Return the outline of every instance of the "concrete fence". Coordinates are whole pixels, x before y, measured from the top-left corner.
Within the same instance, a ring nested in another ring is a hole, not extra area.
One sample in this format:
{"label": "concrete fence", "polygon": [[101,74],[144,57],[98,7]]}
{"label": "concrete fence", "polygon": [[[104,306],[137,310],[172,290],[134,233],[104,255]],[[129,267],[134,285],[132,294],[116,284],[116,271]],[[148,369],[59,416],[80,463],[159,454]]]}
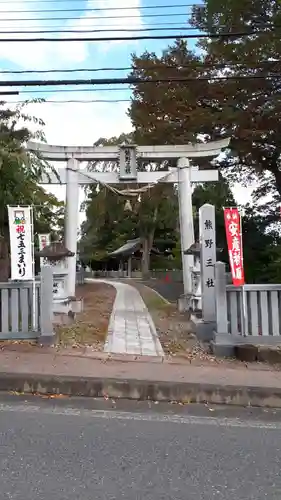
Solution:
{"label": "concrete fence", "polygon": [[225,265],[219,261],[216,265],[216,287],[215,291],[216,297],[216,331],[218,335],[227,333],[235,336],[243,334],[243,322],[244,314],[246,319],[245,332],[247,336],[256,337],[277,337],[281,341],[281,284],[266,284],[244,285],[244,292],[245,307],[243,309],[242,288],[226,284]]}
{"label": "concrete fence", "polygon": [[42,344],[48,344],[52,343],[54,337],[53,328],[53,299],[52,288],[53,283],[52,270],[50,266],[45,266],[42,270],[40,280],[35,281],[35,301],[33,301],[33,282],[6,282],[0,283],[0,340],[11,340],[36,339]]}

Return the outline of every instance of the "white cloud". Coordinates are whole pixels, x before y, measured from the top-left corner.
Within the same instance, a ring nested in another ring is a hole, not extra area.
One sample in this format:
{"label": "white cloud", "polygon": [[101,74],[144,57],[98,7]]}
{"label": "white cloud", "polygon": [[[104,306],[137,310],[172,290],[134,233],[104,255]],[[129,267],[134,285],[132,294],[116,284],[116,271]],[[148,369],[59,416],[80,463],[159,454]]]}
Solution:
{"label": "white cloud", "polygon": [[[58,145],[92,145],[100,137],[110,137],[121,134],[123,132],[130,132],[132,128],[130,120],[126,114],[128,103],[66,103],[60,104],[47,102],[39,104],[28,104],[25,109],[28,114],[43,119],[46,125],[44,129],[48,143]],[[62,94],[60,97],[61,100],[69,99],[69,95]],[[97,100],[103,96],[95,96]],[[10,101],[15,100],[10,97]],[[79,100],[81,98],[79,93]]]}
{"label": "white cloud", "polygon": [[[61,104],[46,103],[28,105],[27,111],[43,119],[46,124],[45,130],[48,143],[71,145],[91,145],[100,136],[110,137],[131,130],[130,120],[126,115],[127,103],[69,103]],[[85,66],[92,63],[93,55],[89,58],[89,48],[103,51],[106,45],[108,49],[109,43],[66,42],[26,43],[0,43],[0,59],[16,64],[23,69],[43,69],[52,68],[57,69],[69,67],[74,69],[80,66],[83,61]],[[64,29],[102,29],[106,27],[115,25],[121,28],[140,28],[141,22],[140,0],[120,0],[116,9],[116,0],[98,1],[88,0],[84,9],[112,7],[112,11],[81,12],[81,17],[72,22],[65,23]],[[44,29],[44,25],[56,25],[54,21],[45,22],[36,20],[30,21],[23,20],[30,17],[52,17],[52,14],[16,13],[15,10],[36,10],[50,7],[45,4],[29,3],[24,0],[10,0],[10,4],[1,4],[1,11],[7,10],[0,20],[0,28],[24,30],[28,28]],[[67,100],[74,99],[89,99],[89,94],[84,94],[61,93],[52,95],[48,93],[47,99]],[[6,98],[10,101],[32,98],[32,88],[29,94]],[[113,94],[103,93],[99,98],[95,92],[95,100],[106,99]],[[4,17],[16,19],[21,18],[21,21],[2,22]],[[116,10],[122,7],[135,8],[131,10]],[[103,19],[93,20],[89,17],[102,17]],[[115,19],[113,15],[125,17],[121,19]],[[5,79],[7,75],[1,74],[0,79]],[[57,26],[62,26],[63,21],[58,21]],[[59,8],[58,5],[50,4],[55,8]],[[114,35],[108,31],[107,36]],[[135,16],[129,19],[124,16]],[[64,17],[62,12],[58,17]],[[36,97],[40,96],[45,94],[36,94]],[[113,19],[106,19],[107,15]],[[77,7],[75,2],[72,7]],[[124,35],[130,36],[130,32]],[[61,75],[55,75],[58,79]],[[24,35],[13,35],[19,37]],[[127,46],[128,42],[123,43]]]}
{"label": "white cloud", "polygon": [[[118,0],[118,7],[116,7],[116,0],[108,0],[106,4],[101,0],[98,1],[88,0],[86,8],[99,9],[113,9],[93,12],[86,12],[85,15],[80,18],[78,22],[72,25],[72,29],[94,30],[97,29],[107,30],[105,29],[120,30],[121,31],[108,31],[105,33],[99,33],[93,34],[93,36],[110,38],[115,37],[128,37],[136,35],[136,32],[132,31],[123,32],[122,30],[137,30],[143,27],[143,22],[141,12],[141,0]],[[110,42],[100,42],[97,46],[99,50],[106,51],[110,48],[112,44],[121,43],[129,44],[127,41],[121,42],[112,41]],[[101,19],[91,19],[94,17],[98,17]],[[83,33],[78,35],[79,36],[84,37]]]}
{"label": "white cloud", "polygon": [[[42,30],[46,26],[57,26],[64,29],[103,29],[103,27],[117,25],[121,28],[132,28],[137,29],[141,27],[142,21],[140,7],[140,0],[119,0],[117,9],[115,0],[109,0],[106,4],[106,8],[111,8],[116,10],[91,12],[81,11],[81,16],[76,16],[75,21],[42,21],[38,20],[28,21],[28,18],[56,17],[49,13],[31,13],[33,9],[40,10],[43,5],[30,3],[20,0],[16,2],[10,0],[10,3],[1,5],[1,17],[0,22],[1,30],[22,30],[31,29]],[[26,42],[0,43],[0,58],[10,61],[24,68],[41,69],[48,66],[59,68],[63,65],[79,63],[88,59],[91,42],[76,42]],[[103,0],[97,1],[88,0],[84,9],[105,8]],[[84,35],[83,33],[74,35],[63,33],[65,34],[44,35],[64,38],[73,36],[80,38],[91,34]],[[108,50],[109,42],[97,42],[94,46],[99,50]],[[112,33],[108,32],[104,34],[93,34],[93,36],[121,36],[121,33]],[[57,17],[75,17],[76,13],[59,13]],[[28,37],[28,35],[16,34],[7,36],[14,39]],[[133,10],[117,10],[123,7],[134,8]],[[13,12],[17,10],[31,11],[28,13]],[[4,17],[12,20],[8,22],[3,21]],[[119,20],[114,16],[123,16]],[[133,18],[128,18],[124,16],[136,16]],[[108,15],[114,19],[106,19]],[[0,41],[5,35],[0,35]],[[14,2],[15,8],[10,7]],[[102,19],[90,19],[96,17]],[[30,35],[34,38],[38,35]],[[129,37],[130,33],[124,35]]]}
{"label": "white cloud", "polygon": [[[88,55],[87,44],[82,42],[73,42],[69,43],[65,42],[68,46],[68,50],[66,50],[65,44],[61,42],[15,42],[5,43],[0,43],[0,59],[6,60],[18,65],[23,68],[30,69],[41,69],[49,65],[55,68],[59,68],[63,62],[66,63],[70,62],[75,63],[85,60]],[[50,14],[46,13],[32,13],[32,10],[40,10],[43,6],[39,4],[29,3],[24,0],[14,1],[10,0],[10,3],[1,5],[1,17],[0,21],[1,31],[13,31],[44,30],[44,26],[49,25],[56,26],[55,21],[42,21],[35,19],[42,17],[54,17]],[[31,35],[25,34],[1,34],[0,38],[14,38],[12,39],[45,36],[38,34]],[[20,10],[29,11],[25,13],[15,12]],[[4,17],[12,20],[10,21],[3,21]],[[58,21],[61,26],[64,21]],[[14,9],[10,6],[14,3]],[[34,18],[34,20],[27,20],[30,18]]]}

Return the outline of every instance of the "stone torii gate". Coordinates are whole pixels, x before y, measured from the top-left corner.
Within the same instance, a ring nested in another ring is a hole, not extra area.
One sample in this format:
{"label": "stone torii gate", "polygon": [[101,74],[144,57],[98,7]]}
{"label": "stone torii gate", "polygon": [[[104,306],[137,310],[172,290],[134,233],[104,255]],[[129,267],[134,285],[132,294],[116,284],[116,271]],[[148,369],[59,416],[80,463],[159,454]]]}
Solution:
{"label": "stone torii gate", "polygon": [[[65,242],[66,247],[74,253],[74,257],[68,257],[68,268],[67,291],[69,297],[75,296],[76,266],[77,243],[79,219],[79,186],[96,183],[108,184],[129,183],[149,184],[158,182],[169,183],[179,183],[179,216],[180,222],[184,293],[187,298],[192,295],[192,283],[193,255],[185,255],[184,253],[194,242],[194,231],[192,207],[192,183],[198,183],[218,181],[218,171],[214,169],[204,170],[191,166],[189,162],[189,158],[216,157],[229,145],[229,139],[206,143],[181,145],[143,146],[128,145],[95,147],[88,147],[56,146],[33,142],[27,143],[29,151],[39,153],[46,161],[67,162],[67,167],[58,169],[59,182],[54,173],[50,173],[50,177],[44,176],[41,180],[41,184],[66,184]],[[177,158],[177,168],[173,168],[168,171],[137,172],[137,163],[139,159],[152,162],[161,162]],[[119,162],[119,172],[93,172],[87,169],[80,169],[80,163],[85,161],[108,162]]]}

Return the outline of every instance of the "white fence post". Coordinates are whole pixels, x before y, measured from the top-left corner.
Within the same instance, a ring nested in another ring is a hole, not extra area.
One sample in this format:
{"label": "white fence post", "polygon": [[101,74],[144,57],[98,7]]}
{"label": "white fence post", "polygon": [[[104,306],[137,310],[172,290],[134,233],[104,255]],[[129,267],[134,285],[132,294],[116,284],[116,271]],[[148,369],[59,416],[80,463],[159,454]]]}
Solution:
{"label": "white fence post", "polygon": [[225,264],[222,262],[217,262],[215,265],[215,287],[216,309],[216,324],[217,322],[216,333],[219,334],[227,334],[228,332],[227,304],[226,287],[226,279]]}
{"label": "white fence post", "polygon": [[55,339],[55,335],[53,329],[53,278],[52,267],[47,265],[42,267],[40,277],[41,281],[40,292],[40,335],[38,339],[39,343],[45,345],[52,345]]}

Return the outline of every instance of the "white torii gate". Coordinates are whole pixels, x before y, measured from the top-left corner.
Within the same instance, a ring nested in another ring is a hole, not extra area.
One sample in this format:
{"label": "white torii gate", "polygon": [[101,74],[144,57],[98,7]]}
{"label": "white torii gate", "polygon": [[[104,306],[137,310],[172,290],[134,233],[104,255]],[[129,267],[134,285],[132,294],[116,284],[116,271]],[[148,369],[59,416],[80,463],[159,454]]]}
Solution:
{"label": "white torii gate", "polygon": [[[59,181],[54,173],[50,173],[50,177],[44,175],[40,184],[66,184],[65,242],[66,247],[76,255],[68,258],[68,269],[67,292],[69,297],[75,296],[76,266],[77,243],[79,219],[79,186],[96,183],[108,184],[129,183],[149,184],[158,182],[179,184],[179,213],[181,237],[181,246],[183,273],[184,293],[187,297],[192,295],[192,283],[193,255],[184,255],[184,250],[188,249],[194,242],[194,231],[192,207],[192,183],[212,182],[218,180],[218,171],[214,169],[210,170],[201,170],[197,167],[190,166],[189,158],[216,157],[229,145],[229,139],[200,144],[149,146],[122,145],[118,146],[88,147],[56,146],[33,142],[27,143],[29,151],[40,153],[41,157],[48,161],[67,161],[67,167],[58,169]],[[169,160],[177,158],[177,168],[172,168],[169,172],[164,171],[137,172],[137,166],[138,158],[152,162]],[[119,162],[119,172],[93,172],[87,169],[80,169],[80,162],[86,161],[109,162]]]}

